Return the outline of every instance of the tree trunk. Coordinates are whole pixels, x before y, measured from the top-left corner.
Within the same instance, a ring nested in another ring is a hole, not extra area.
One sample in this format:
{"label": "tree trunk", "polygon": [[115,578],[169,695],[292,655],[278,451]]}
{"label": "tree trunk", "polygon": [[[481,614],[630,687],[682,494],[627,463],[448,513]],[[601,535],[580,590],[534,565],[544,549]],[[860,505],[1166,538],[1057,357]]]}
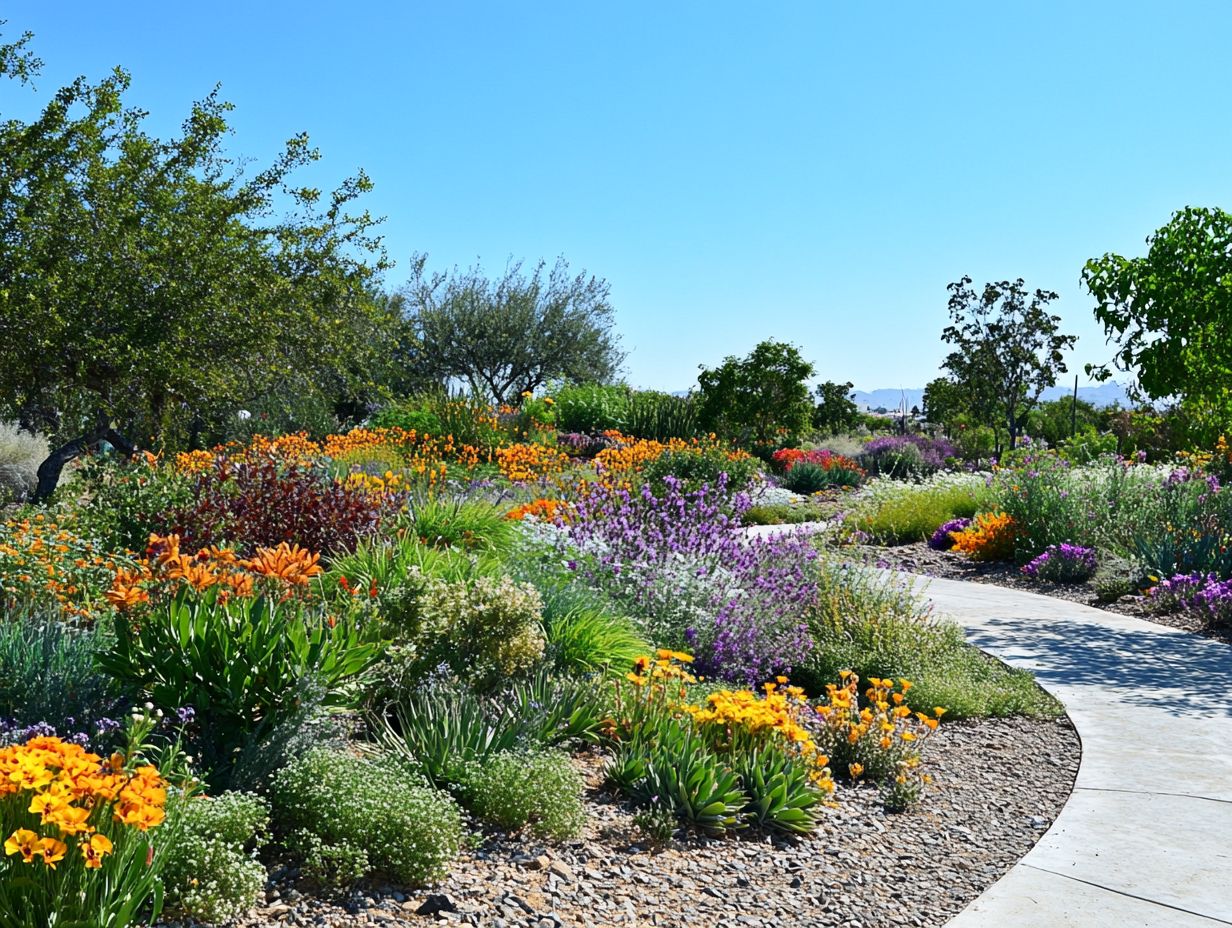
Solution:
{"label": "tree trunk", "polygon": [[91,431],[68,442],[53,450],[40,465],[37,472],[38,483],[30,501],[37,503],[47,500],[57,487],[64,466],[103,440],[110,442],[117,450],[130,457],[138,450],[123,434],[112,428],[109,417],[104,413],[100,412]]}

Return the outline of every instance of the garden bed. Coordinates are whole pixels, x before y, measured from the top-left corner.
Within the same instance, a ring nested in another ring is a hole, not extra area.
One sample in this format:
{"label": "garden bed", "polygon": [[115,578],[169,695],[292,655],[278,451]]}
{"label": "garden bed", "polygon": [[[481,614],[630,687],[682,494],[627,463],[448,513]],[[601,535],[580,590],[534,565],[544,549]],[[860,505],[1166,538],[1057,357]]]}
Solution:
{"label": "garden bed", "polygon": [[[941,926],[1006,872],[1043,834],[1070,795],[1081,747],[1069,721],[1016,718],[957,722],[942,727],[930,744],[930,767],[938,778],[926,801],[904,813],[886,813],[875,786],[845,787],[814,837],[795,841],[753,835],[744,839],[712,839],[679,831],[673,845],[656,853],[639,843],[633,808],[603,786],[602,757],[592,752],[576,759],[586,774],[588,823],[583,838],[550,848],[514,836],[490,835],[458,860],[449,879],[427,892],[405,894],[389,887],[330,901],[296,888],[293,871],[274,867],[264,906],[237,923],[245,928],[280,925],[425,924],[435,920],[466,925],[547,926],[659,925],[664,926]],[[446,911],[436,915],[417,915],[424,905],[447,900]]]}
{"label": "garden bed", "polygon": [[858,559],[881,566],[924,576],[992,584],[1040,594],[1153,622],[1232,644],[1232,628],[1209,625],[1189,612],[1161,613],[1148,609],[1141,596],[1126,596],[1111,603],[1098,598],[1092,581],[1064,584],[1030,579],[1023,576],[1015,564],[1007,562],[977,562],[956,553],[934,550],[923,542],[892,546],[860,545],[847,549],[858,553]]}

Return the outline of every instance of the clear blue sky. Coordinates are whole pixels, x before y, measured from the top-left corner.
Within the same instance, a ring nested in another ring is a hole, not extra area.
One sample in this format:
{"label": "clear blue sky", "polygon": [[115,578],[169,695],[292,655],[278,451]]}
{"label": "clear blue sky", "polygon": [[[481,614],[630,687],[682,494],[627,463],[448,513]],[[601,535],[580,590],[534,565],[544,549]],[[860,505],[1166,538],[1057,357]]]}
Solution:
{"label": "clear blue sky", "polygon": [[[1182,205],[1232,205],[1230,106],[1232,3],[1212,2],[854,3],[544,3],[86,2],[7,0],[5,36],[31,29],[47,66],[38,86],[42,96],[80,72],[95,78],[119,63],[135,75],[130,102],[150,110],[150,131],[169,134],[217,81],[234,104],[232,152],[268,162],[285,138],[306,129],[325,156],[310,180],[327,184],[362,166],[377,183],[368,206],[383,216],[396,286],[411,251],[427,251],[433,268],[480,261],[495,271],[510,257],[565,257],[610,281],[631,384],[687,389],[698,369],[771,336],[799,344],[826,379],[853,380],[858,388],[921,386],[937,373],[948,282],[967,272],[978,281],[1015,277],[1062,294],[1057,309],[1080,340],[1070,369],[1109,355],[1077,281],[1084,260],[1110,250],[1138,254],[1146,236]],[[29,113],[26,91],[0,86],[0,113]]]}

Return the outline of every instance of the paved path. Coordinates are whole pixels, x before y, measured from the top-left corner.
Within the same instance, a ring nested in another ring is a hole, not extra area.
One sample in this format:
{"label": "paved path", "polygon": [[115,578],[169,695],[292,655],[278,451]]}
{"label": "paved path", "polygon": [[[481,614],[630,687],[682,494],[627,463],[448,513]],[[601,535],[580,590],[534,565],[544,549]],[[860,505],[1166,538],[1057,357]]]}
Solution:
{"label": "paved path", "polygon": [[1232,647],[1146,622],[1040,595],[984,584],[938,579],[928,581],[927,593],[939,610],[964,625],[970,642],[1014,666],[1030,669],[1042,685],[1063,702],[1082,739],[1083,753],[1074,792],[1051,829],[1010,872],[949,923],[947,928],[1205,928],[1232,924]]}

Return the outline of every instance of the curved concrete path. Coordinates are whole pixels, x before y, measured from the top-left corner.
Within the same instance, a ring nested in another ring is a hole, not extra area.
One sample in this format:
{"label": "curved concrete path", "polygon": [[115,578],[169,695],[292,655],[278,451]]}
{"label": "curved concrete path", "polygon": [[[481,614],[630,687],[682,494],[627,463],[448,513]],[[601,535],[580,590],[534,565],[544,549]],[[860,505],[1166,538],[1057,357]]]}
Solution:
{"label": "curved concrete path", "polygon": [[1151,623],[1036,594],[980,583],[930,579],[925,590],[939,612],[962,624],[971,643],[1014,666],[1026,668],[1063,703],[1082,740],[1083,754],[1073,793],[1052,826],[1033,849],[998,882],[947,924],[949,928],[1204,928],[1232,924],[1232,647]]}

